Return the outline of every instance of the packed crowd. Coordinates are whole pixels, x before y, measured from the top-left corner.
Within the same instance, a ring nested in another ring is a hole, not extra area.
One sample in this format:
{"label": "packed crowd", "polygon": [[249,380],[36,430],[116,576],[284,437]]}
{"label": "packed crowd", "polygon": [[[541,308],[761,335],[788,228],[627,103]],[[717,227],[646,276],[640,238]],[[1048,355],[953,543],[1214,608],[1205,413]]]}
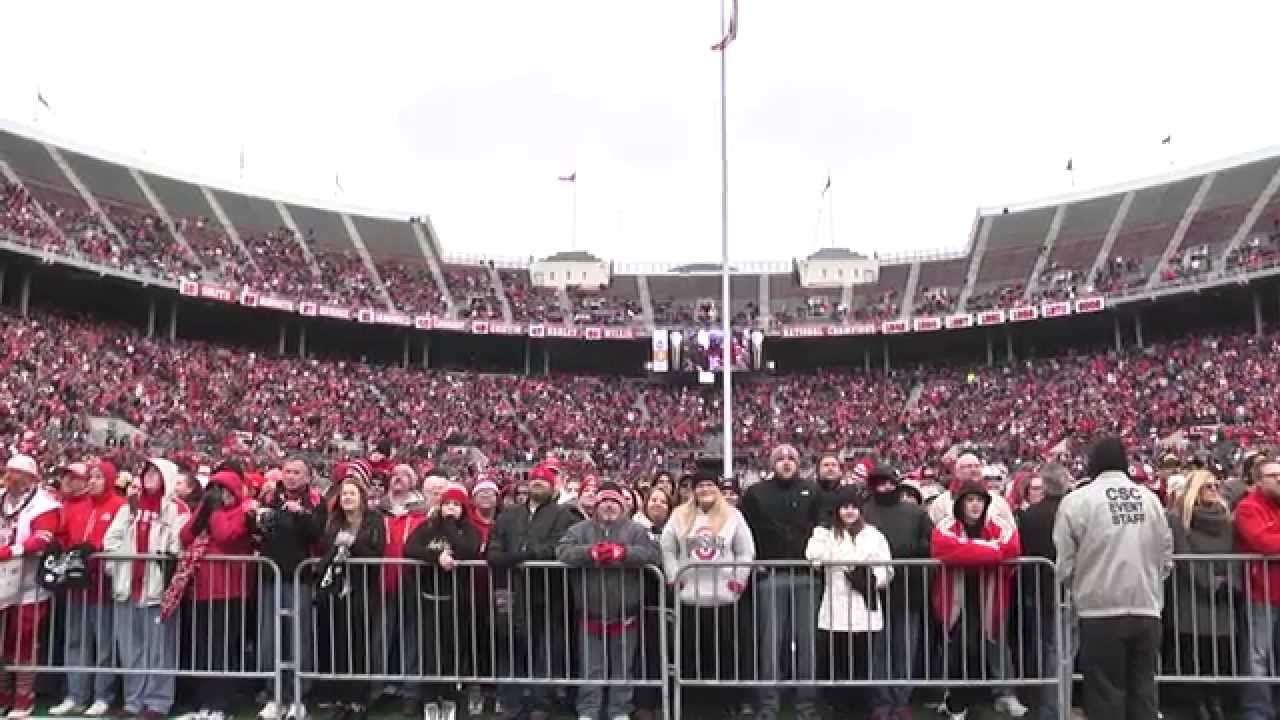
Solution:
{"label": "packed crowd", "polygon": [[924,287],[918,291],[915,303],[915,315],[935,316],[948,314],[954,311],[959,298],[959,291],[953,288],[943,287]]}
{"label": "packed crowd", "polygon": [[563,323],[567,315],[556,289],[533,286],[526,271],[500,270],[499,274],[512,311],[513,319],[518,322],[540,322]]}
{"label": "packed crowd", "polygon": [[643,309],[638,299],[630,299],[609,295],[607,287],[593,288],[574,287],[569,292],[575,322],[581,324],[616,326],[630,325],[643,317]]}
{"label": "packed crowd", "polygon": [[[1226,465],[1168,453],[1151,469],[1116,435],[1092,440],[1080,475],[1051,459],[1004,468],[962,442],[934,455],[928,469],[905,475],[871,452],[848,468],[835,453],[808,455],[785,442],[768,451],[766,475],[747,483],[703,468],[621,477],[548,456],[528,471],[504,480],[403,461],[389,440],[321,475],[302,460],[152,458],[140,461],[93,454],[44,474],[25,444],[10,449],[0,497],[0,566],[12,580],[0,585],[4,664],[76,668],[54,684],[52,715],[164,718],[181,706],[200,720],[224,720],[248,687],[259,692],[262,720],[305,720],[309,705],[328,703],[342,720],[361,720],[389,694],[405,716],[529,718],[545,720],[566,703],[582,718],[654,718],[661,707],[657,689],[631,685],[658,677],[663,608],[676,607],[683,631],[670,638],[682,680],[694,681],[682,701],[714,717],[778,718],[782,681],[793,682],[795,717],[810,720],[867,706],[872,720],[907,720],[922,699],[953,720],[988,702],[1008,717],[1064,717],[1056,684],[1017,694],[1014,682],[1055,677],[1063,642],[1084,676],[1083,706],[1089,718],[1156,717],[1155,664],[1162,653],[1166,675],[1236,677],[1240,692],[1200,681],[1177,686],[1173,694],[1209,720],[1221,719],[1236,701],[1249,717],[1267,717],[1275,651],[1268,628],[1280,604],[1266,585],[1280,582],[1280,567],[1258,559],[1239,565],[1210,558],[1235,552],[1273,554],[1280,548],[1280,457],[1267,448],[1233,455]],[[243,557],[255,555],[279,568],[289,590],[278,599],[302,611],[301,637],[275,647],[276,586]],[[14,720],[31,715],[37,686],[34,672],[4,672],[0,701]],[[304,672],[346,679],[285,682],[277,700],[274,678],[239,683],[231,675],[258,672],[292,656]],[[1055,582],[1068,585],[1079,631],[1057,636]],[[182,693],[174,671],[205,673]],[[525,566],[530,561],[559,561],[573,572]],[[496,684],[497,678],[538,678],[541,685]],[[1246,661],[1231,659],[1236,642],[1250,645]],[[756,561],[791,563],[790,568],[755,569]],[[858,683],[867,693],[854,697],[839,683]],[[745,693],[714,681],[755,685]],[[372,677],[397,679],[383,689]],[[477,678],[463,687],[446,679]]]}
{"label": "packed crowd", "polygon": [[1025,288],[1020,282],[1001,285],[981,293],[976,292],[966,300],[966,312],[977,312],[985,310],[1002,309],[1009,309],[1024,304],[1024,296]]}
{"label": "packed crowd", "polygon": [[[721,414],[718,391],[647,384],[615,377],[520,377],[373,366],[361,363],[273,356],[191,341],[153,340],[130,328],[42,312],[25,318],[0,313],[0,412],[7,434],[60,421],[66,443],[83,442],[88,417],[119,417],[162,446],[188,450],[217,445],[236,431],[267,437],[288,452],[326,452],[342,442],[366,446],[384,436],[415,457],[426,456],[447,445],[472,445],[497,462],[522,463],[549,450],[584,452],[610,471],[654,468],[657,456],[697,452],[719,431]],[[1278,337],[1230,334],[1191,337],[1134,354],[1069,354],[1002,367],[919,367],[890,373],[830,370],[811,375],[741,378],[734,432],[743,448],[758,450],[782,442],[796,443],[807,452],[873,450],[906,468],[920,467],[941,445],[958,439],[979,442],[1011,461],[1031,460],[1074,438],[1108,430],[1145,445],[1206,424],[1271,440],[1280,432],[1280,420],[1270,388],[1280,373]],[[755,408],[740,404],[761,397]]]}

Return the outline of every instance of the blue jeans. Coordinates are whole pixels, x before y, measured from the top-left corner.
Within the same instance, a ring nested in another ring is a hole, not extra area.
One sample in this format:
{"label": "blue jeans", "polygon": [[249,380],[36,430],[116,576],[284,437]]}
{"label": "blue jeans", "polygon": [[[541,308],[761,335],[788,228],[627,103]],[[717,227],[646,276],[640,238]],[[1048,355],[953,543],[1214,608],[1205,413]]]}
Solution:
{"label": "blue jeans", "polygon": [[[790,667],[793,680],[816,680],[815,658],[816,650],[815,640],[820,592],[816,578],[804,571],[782,570],[762,577],[756,582],[755,589],[759,676],[762,681],[780,680],[782,667]],[[776,719],[781,703],[781,694],[777,688],[765,686],[757,690],[758,713],[763,720]],[[795,702],[797,710],[806,711],[814,709],[819,699],[817,687],[796,687]],[[789,662],[782,657],[789,654]]]}
{"label": "blue jeans", "polygon": [[163,623],[159,622],[160,610],[158,606],[140,607],[131,603],[116,603],[115,608],[115,639],[123,667],[132,670],[148,670],[147,674],[128,674],[124,676],[124,708],[127,713],[138,714],[145,710],[152,710],[163,716],[168,714],[174,702],[175,690],[175,677],[172,673],[177,667],[176,614]]}
{"label": "blue jeans", "polygon": [[[77,593],[69,593],[62,606],[65,625],[65,661],[68,666],[94,667],[109,669],[116,667],[113,634],[113,623],[114,608],[109,600],[102,603],[87,602],[85,598]],[[114,700],[117,676],[113,674],[67,673],[67,696],[78,705],[88,705],[91,701],[110,703]]]}
{"label": "blue jeans", "polygon": [[[293,659],[296,667],[305,671],[314,671],[312,636],[312,615],[310,586],[303,584],[300,595],[295,598],[295,586],[291,580],[282,583],[280,590],[281,607],[290,609],[296,615],[292,618],[281,618],[281,638],[284,644],[279,653],[281,660]],[[258,671],[265,671],[277,668],[275,623],[281,609],[276,607],[276,599],[273,584],[266,582],[260,585],[258,600]],[[310,690],[311,680],[303,678],[299,683],[302,698],[294,697],[297,691],[292,672],[281,670],[281,702],[300,702]],[[300,657],[294,658],[293,634],[296,628],[300,628]],[[267,693],[274,693],[275,687],[274,679],[266,682]],[[302,622],[296,622],[296,617],[301,617]]]}
{"label": "blue jeans", "polygon": [[[1271,676],[1275,660],[1273,651],[1276,641],[1277,619],[1280,614],[1280,607],[1271,607],[1250,602],[1245,620],[1246,626],[1242,633],[1246,640],[1244,671],[1255,677],[1266,677]],[[1242,720],[1275,720],[1277,714],[1272,699],[1272,685],[1260,683],[1242,686],[1240,693]]]}

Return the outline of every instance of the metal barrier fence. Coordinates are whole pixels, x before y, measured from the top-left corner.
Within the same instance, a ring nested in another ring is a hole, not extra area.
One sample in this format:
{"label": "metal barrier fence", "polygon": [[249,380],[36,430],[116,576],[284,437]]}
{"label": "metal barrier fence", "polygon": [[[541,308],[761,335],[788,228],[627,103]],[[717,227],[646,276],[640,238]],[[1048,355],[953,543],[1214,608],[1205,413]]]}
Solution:
{"label": "metal barrier fence", "polygon": [[[318,681],[339,681],[350,686],[336,693],[343,702],[360,703],[372,693],[371,682],[403,683],[403,696],[443,708],[463,702],[462,688],[468,689],[467,703],[477,710],[486,703],[481,687],[497,691],[494,701],[513,709],[550,710],[555,688],[577,687],[579,715],[599,715],[607,688],[609,709],[630,704],[636,690],[642,691],[636,700],[669,717],[667,645],[668,612],[664,578],[657,567],[572,567],[550,562],[531,562],[503,571],[479,561],[458,561],[451,571],[409,560],[351,559],[339,577],[316,578],[321,571],[317,560],[306,561],[295,573],[295,597],[302,597],[308,587],[317,588],[309,613],[303,603],[295,625],[295,657],[303,659],[294,679],[294,697],[303,697],[305,685]],[[332,640],[326,648],[309,640],[326,636]]]}
{"label": "metal barrier fence", "polygon": [[[277,702],[305,697],[310,685],[322,681],[339,696],[367,702],[376,683],[395,683],[412,702],[452,704],[499,701],[508,709],[550,707],[556,691],[576,687],[581,705],[630,702],[676,720],[701,701],[728,708],[752,689],[757,705],[777,704],[779,692],[796,692],[798,704],[824,695],[838,704],[847,689],[869,690],[872,704],[906,705],[912,690],[964,692],[974,704],[1017,689],[1034,692],[1066,719],[1077,644],[1073,614],[1050,561],[1028,557],[987,568],[945,568],[933,560],[894,560],[883,563],[814,564],[793,562],[699,563],[680,568],[669,584],[656,566],[596,569],[535,562],[502,571],[477,561],[460,562],[450,571],[408,560],[350,560],[336,576],[318,577],[319,561],[308,560],[286,579],[273,561],[262,557],[206,557],[171,616],[160,622],[160,596],[171,581],[176,559],[160,555],[96,555],[91,566],[92,589],[47,594],[22,586],[22,603],[0,610],[0,662],[5,672],[65,675],[68,694],[85,703],[113,693],[123,678],[125,702],[173,703],[176,678],[200,678],[193,690],[201,702],[227,690],[229,681],[253,682]],[[1237,693],[1246,708],[1270,702],[1271,686],[1280,684],[1280,587],[1270,583],[1280,556],[1178,554],[1165,592],[1164,641],[1157,680],[1165,697],[1200,702]]]}
{"label": "metal barrier fence", "polygon": [[[50,593],[33,584],[34,574],[23,573],[23,567],[37,564],[34,557],[0,570],[0,583],[14,583],[5,594],[16,602],[0,610],[0,660],[4,671],[18,674],[55,673],[67,676],[66,696],[83,705],[114,698],[117,684],[122,684],[126,709],[138,712],[148,709],[167,714],[175,699],[177,677],[204,678],[195,694],[213,703],[227,681],[261,679],[267,692],[280,700],[280,616],[255,612],[252,604],[261,596],[273,598],[278,608],[282,582],[278,566],[267,557],[205,555],[189,578],[186,593],[168,614],[162,611],[163,592],[171,583],[179,561],[172,555],[116,553],[91,555],[87,566],[90,587]],[[258,645],[243,641],[257,637]]]}

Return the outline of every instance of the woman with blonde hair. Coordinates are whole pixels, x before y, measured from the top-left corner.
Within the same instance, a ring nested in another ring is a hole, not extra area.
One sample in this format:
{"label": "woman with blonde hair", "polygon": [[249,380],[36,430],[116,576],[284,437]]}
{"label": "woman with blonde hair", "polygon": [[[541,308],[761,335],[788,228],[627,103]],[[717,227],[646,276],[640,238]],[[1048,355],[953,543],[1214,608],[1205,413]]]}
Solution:
{"label": "woman with blonde hair", "polygon": [[[700,470],[693,475],[693,496],[673,510],[660,538],[665,576],[679,594],[681,607],[679,638],[682,676],[687,679],[708,680],[750,679],[741,675],[734,650],[743,623],[738,622],[738,602],[745,590],[751,571],[750,563],[755,559],[755,546],[751,531],[741,513],[724,500],[716,475]],[[734,705],[735,690],[730,688],[708,688],[706,700],[723,709]],[[707,563],[736,563],[729,567],[698,567]]]}
{"label": "woman with blonde hair", "polygon": [[[1171,578],[1172,625],[1181,650],[1164,660],[1177,665],[1170,672],[1176,675],[1226,675],[1232,673],[1231,636],[1234,626],[1233,609],[1240,601],[1230,597],[1241,585],[1240,567],[1229,561],[1219,561],[1211,559],[1183,559],[1176,563]],[[1207,470],[1197,470],[1190,475],[1180,501],[1173,506],[1169,516],[1176,554],[1221,555],[1233,552],[1233,525],[1231,511],[1222,495],[1219,478]],[[1196,683],[1187,685],[1188,697],[1196,702],[1196,717],[1216,720],[1225,717],[1222,685]]]}

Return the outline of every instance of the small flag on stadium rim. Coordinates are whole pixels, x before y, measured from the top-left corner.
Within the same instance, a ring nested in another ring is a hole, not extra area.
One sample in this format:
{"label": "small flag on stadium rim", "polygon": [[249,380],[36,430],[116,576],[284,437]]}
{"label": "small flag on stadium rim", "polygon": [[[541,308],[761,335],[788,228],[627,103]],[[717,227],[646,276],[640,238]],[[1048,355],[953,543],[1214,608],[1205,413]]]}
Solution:
{"label": "small flag on stadium rim", "polygon": [[563,182],[576,183],[576,171],[575,171],[569,175],[563,176],[559,176],[558,180]]}
{"label": "small flag on stadium rim", "polygon": [[43,96],[42,91],[37,90],[37,101],[47,109],[51,111],[51,107],[46,98]]}
{"label": "small flag on stadium rim", "polygon": [[1171,144],[1172,138],[1171,134],[1163,138],[1161,142],[1163,144]]}
{"label": "small flag on stadium rim", "polygon": [[731,10],[728,22],[727,32],[719,42],[712,46],[712,51],[724,51],[730,43],[736,39],[738,23],[738,0],[731,0]]}
{"label": "small flag on stadium rim", "polygon": [[832,184],[831,176],[828,175],[824,186],[821,194],[824,196],[830,191]]}
{"label": "small flag on stadium rim", "polygon": [[1069,158],[1066,165],[1066,171],[1068,172],[1072,172],[1073,170],[1073,159]]}

